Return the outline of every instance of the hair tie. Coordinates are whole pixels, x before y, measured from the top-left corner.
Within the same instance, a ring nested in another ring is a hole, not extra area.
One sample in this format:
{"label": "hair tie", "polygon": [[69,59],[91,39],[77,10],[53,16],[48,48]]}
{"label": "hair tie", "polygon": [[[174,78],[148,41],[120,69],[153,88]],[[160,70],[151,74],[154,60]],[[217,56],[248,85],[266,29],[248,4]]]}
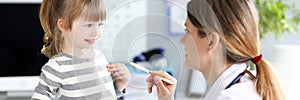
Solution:
{"label": "hair tie", "polygon": [[256,63],[262,59],[262,54],[260,54],[260,55],[255,57],[251,59],[252,62],[256,64]]}

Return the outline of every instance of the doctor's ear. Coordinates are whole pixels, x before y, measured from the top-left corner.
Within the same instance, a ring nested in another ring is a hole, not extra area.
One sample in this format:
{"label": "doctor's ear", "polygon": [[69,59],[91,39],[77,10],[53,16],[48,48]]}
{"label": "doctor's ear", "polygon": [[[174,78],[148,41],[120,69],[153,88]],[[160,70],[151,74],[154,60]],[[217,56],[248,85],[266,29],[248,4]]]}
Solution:
{"label": "doctor's ear", "polygon": [[211,32],[211,35],[210,33],[208,37],[209,41],[208,44],[210,52],[211,51],[215,51],[213,50],[217,49],[218,46],[220,42],[220,35],[219,34],[215,32]]}

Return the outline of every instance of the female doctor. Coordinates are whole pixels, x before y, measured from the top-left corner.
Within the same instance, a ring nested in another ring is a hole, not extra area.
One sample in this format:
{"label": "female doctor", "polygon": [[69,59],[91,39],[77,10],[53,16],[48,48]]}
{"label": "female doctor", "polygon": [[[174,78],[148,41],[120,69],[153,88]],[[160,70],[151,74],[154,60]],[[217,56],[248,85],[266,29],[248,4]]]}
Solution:
{"label": "female doctor", "polygon": [[[180,41],[185,47],[186,54],[185,56],[186,60],[185,62],[188,67],[194,70],[198,70],[203,74],[208,86],[207,94],[204,96],[204,100],[284,100],[285,96],[280,85],[277,77],[272,68],[265,59],[262,59],[262,55],[260,53],[260,47],[258,21],[258,15],[252,0],[191,0],[187,6],[187,13],[188,13],[185,24],[186,28],[186,34]],[[158,98],[162,100],[173,100],[177,80],[166,73],[161,71],[157,72],[152,71],[147,80],[149,93],[151,93],[153,85],[157,87]],[[250,61],[255,65],[255,69],[254,73],[249,71],[248,61]],[[161,80],[160,77],[168,78],[176,83],[174,84],[169,84]]]}

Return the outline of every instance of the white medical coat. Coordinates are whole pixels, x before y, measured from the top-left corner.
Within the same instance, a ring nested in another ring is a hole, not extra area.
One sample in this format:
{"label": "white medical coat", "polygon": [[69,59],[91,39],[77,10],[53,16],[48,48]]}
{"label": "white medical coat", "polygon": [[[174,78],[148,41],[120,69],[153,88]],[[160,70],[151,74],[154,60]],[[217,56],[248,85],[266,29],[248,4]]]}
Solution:
{"label": "white medical coat", "polygon": [[261,98],[258,94],[254,87],[253,82],[249,77],[248,74],[245,74],[240,80],[240,82],[233,85],[230,88],[226,89],[225,88],[228,84],[242,72],[246,69],[247,65],[245,63],[242,63],[238,64],[234,64],[228,68],[223,72],[209,89],[204,98],[204,100],[261,100]]}

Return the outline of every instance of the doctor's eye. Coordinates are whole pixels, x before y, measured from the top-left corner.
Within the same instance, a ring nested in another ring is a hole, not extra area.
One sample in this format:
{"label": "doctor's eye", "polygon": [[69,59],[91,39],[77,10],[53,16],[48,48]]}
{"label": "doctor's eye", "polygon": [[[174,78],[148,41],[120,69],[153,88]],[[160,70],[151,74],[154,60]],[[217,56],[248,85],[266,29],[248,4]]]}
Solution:
{"label": "doctor's eye", "polygon": [[188,33],[188,30],[186,29],[184,29],[185,33]]}

